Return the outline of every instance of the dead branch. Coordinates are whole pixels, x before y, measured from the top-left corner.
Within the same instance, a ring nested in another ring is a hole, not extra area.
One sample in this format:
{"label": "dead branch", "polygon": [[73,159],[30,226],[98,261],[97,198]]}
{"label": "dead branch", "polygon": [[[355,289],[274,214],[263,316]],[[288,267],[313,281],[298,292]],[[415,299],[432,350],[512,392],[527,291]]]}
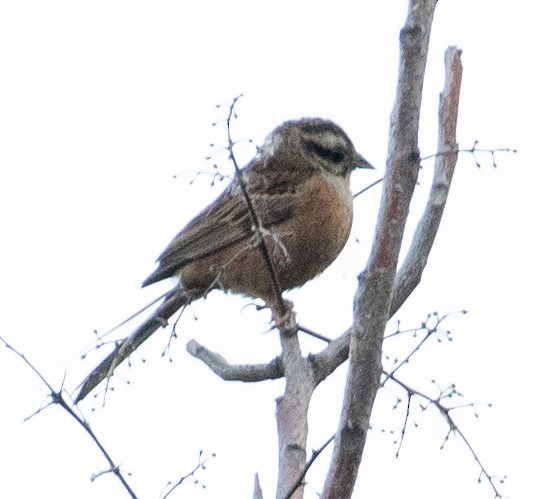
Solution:
{"label": "dead branch", "polygon": [[247,365],[235,365],[229,364],[225,358],[219,354],[210,350],[199,343],[195,340],[190,340],[187,344],[187,351],[194,357],[200,360],[204,363],[218,376],[224,380],[232,381],[255,382],[280,378],[284,376],[284,370],[281,358],[277,357],[267,364]]}

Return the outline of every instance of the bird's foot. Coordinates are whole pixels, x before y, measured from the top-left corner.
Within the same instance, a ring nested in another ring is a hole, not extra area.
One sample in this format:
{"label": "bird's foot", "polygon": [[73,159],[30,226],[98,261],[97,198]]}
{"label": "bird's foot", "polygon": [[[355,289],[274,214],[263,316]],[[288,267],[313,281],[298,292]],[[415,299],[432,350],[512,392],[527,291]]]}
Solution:
{"label": "bird's foot", "polygon": [[294,305],[290,300],[283,300],[283,311],[276,305],[269,307],[271,308],[275,325],[283,335],[291,336],[297,333],[298,329],[296,314],[293,309]]}

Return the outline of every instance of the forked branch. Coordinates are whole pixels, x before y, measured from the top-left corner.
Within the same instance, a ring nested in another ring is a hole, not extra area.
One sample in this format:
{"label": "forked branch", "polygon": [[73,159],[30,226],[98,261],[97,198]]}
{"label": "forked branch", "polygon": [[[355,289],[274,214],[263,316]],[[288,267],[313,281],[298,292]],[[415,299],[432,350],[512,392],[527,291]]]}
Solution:
{"label": "forked branch", "polygon": [[92,481],[99,476],[109,473],[115,475],[121,483],[130,497],[136,499],[137,496],[129,485],[119,467],[110,456],[108,452],[102,444],[86,420],[76,412],[66,400],[63,393],[63,389],[55,390],[52,386],[31,362],[26,357],[7,342],[4,338],[0,337],[0,341],[7,348],[21,358],[24,363],[30,368],[46,387],[49,391],[50,401],[47,405],[40,408],[34,414],[34,416],[50,405],[58,405],[64,409],[81,427],[91,438],[106,460],[109,466],[109,468],[92,476]]}
{"label": "forked branch", "polygon": [[[439,144],[446,153],[437,155],[432,185],[423,215],[417,225],[413,240],[406,257],[396,276],[389,314],[389,319],[397,312],[420,282],[443,215],[451,184],[457,159],[457,153],[450,149],[456,140],[456,125],[443,118],[449,114],[457,117],[462,69],[460,60],[461,50],[451,47],[446,50],[445,61],[445,85],[440,98],[439,121]],[[347,330],[342,336],[332,342],[321,352],[315,356],[318,374],[323,380],[348,358],[351,330]]]}

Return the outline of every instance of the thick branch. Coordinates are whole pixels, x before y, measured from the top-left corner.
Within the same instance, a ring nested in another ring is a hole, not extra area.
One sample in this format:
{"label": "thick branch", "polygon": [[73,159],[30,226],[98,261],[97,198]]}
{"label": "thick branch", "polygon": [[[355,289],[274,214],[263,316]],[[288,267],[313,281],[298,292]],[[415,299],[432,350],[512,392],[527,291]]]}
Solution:
{"label": "thick branch", "polygon": [[336,339],[330,342],[328,346],[320,352],[310,356],[315,374],[316,383],[318,384],[328,377],[334,370],[348,359],[350,340],[350,336],[351,330],[349,329]]}
{"label": "thick branch", "polygon": [[429,198],[425,211],[417,226],[410,249],[398,273],[391,308],[391,315],[397,311],[419,283],[442,218],[455,168],[457,156],[456,129],[457,125],[460,90],[462,76],[461,51],[455,47],[449,47],[445,54],[445,78],[444,89],[440,96],[439,114],[438,153],[435,163],[433,181]]}
{"label": "thick branch", "polygon": [[190,340],[186,347],[189,353],[206,364],[210,369],[222,379],[249,382],[255,382],[286,377],[285,393],[277,399],[276,420],[277,418],[279,446],[279,468],[277,492],[277,498],[291,497],[297,499],[303,498],[303,485],[300,479],[306,468],[306,449],[308,429],[307,416],[310,400],[317,383],[312,366],[312,358],[302,357],[297,335],[281,330],[282,355],[268,364],[254,365],[231,365],[219,354],[211,351],[194,340]]}
{"label": "thick branch", "polygon": [[[304,486],[298,486],[301,482],[300,478],[306,466],[306,452],[308,429],[308,409],[313,392],[316,386],[314,373],[308,358],[302,357],[297,334],[289,334],[281,330],[280,335],[282,350],[282,360],[284,367],[286,382],[284,394],[277,399],[276,418],[277,422],[279,446],[279,470],[277,490],[277,499],[285,499],[290,492],[290,498],[297,499],[303,498]],[[293,486],[297,487],[294,492]]]}
{"label": "thick branch", "polygon": [[225,380],[232,381],[255,382],[280,378],[284,376],[284,371],[281,359],[277,357],[268,364],[248,365],[235,365],[229,364],[223,356],[208,349],[194,340],[190,340],[187,345],[187,351],[194,357],[200,360],[208,366],[216,375]]}
{"label": "thick branch", "polygon": [[419,154],[417,142],[421,97],[431,24],[437,0],[411,0],[407,22],[401,33],[401,58],[396,100],[392,115],[387,166],[377,227],[370,258],[357,291],[354,321],[350,343],[350,362],[342,412],[329,472],[323,492],[323,498],[332,499],[351,496],[361,460],[374,399],[379,385],[381,370],[381,349],[385,327],[390,313],[391,297],[394,286],[397,263],[410,202],[416,182],[419,168]]}
{"label": "thick branch", "polygon": [[[448,47],[445,56],[445,80],[444,89],[440,97],[438,151],[431,190],[427,202],[424,213],[417,226],[412,244],[402,265],[397,274],[389,314],[391,318],[399,309],[419,283],[439,227],[448,196],[457,158],[456,149],[456,127],[458,112],[462,67],[460,59],[461,51],[454,47]],[[347,330],[344,334],[332,342],[322,351],[313,357],[318,382],[323,380],[348,358],[351,331]]]}

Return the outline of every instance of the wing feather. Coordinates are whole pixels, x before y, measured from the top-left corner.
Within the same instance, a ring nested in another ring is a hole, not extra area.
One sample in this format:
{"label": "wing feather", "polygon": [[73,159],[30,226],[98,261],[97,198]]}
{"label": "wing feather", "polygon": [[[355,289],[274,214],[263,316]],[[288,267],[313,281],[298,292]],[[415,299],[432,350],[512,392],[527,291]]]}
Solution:
{"label": "wing feather", "polygon": [[[236,189],[230,187],[179,232],[157,260],[159,264],[158,269],[144,281],[143,287],[174,275],[178,270],[192,261],[212,254],[238,242],[249,239],[254,235],[252,219],[245,200]],[[297,197],[294,192],[259,195],[253,192],[250,196],[258,216],[263,226],[268,229],[294,216],[297,206]]]}

